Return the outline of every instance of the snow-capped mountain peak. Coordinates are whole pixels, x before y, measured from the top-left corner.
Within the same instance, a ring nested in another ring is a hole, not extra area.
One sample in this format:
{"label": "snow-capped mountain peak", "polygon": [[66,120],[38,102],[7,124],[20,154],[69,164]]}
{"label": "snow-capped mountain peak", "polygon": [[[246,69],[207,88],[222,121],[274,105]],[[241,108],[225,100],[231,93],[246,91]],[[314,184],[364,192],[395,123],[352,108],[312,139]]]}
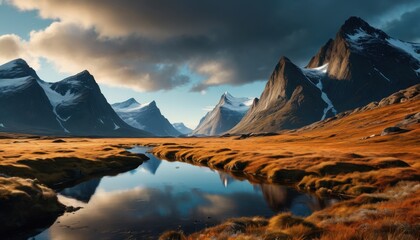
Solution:
{"label": "snow-capped mountain peak", "polygon": [[174,128],[178,131],[183,134],[190,134],[192,131],[193,130],[189,128],[184,125],[184,123],[180,122],[178,123],[174,123],[172,124]]}
{"label": "snow-capped mountain peak", "polygon": [[388,37],[388,35],[384,32],[371,26],[361,18],[353,16],[346,20],[339,30],[339,34],[352,40],[357,40],[360,38],[371,36],[378,38],[384,39]]}
{"label": "snow-capped mountain peak", "polygon": [[253,99],[247,98],[241,97],[243,98],[237,98],[233,96],[228,92],[225,92],[222,96],[216,108],[219,106],[220,107],[226,108],[233,111],[246,112],[252,104],[253,103]]}
{"label": "snow-capped mountain peak", "polygon": [[116,103],[112,105],[114,109],[131,109],[136,108],[140,106],[141,106],[141,104],[137,102],[134,98],[131,98],[127,100],[119,103]]}
{"label": "snow-capped mountain peak", "polygon": [[2,65],[0,65],[0,78],[6,78],[10,79],[15,78],[19,78],[31,76],[35,78],[35,79],[39,79],[39,78],[34,70],[29,66],[25,60],[19,58],[8,62]]}
{"label": "snow-capped mountain peak", "polygon": [[229,92],[224,92],[221,97],[218,104],[209,112],[204,116],[197,127],[192,134],[195,135],[216,135],[225,132],[235,126],[243,117],[252,105],[255,99],[245,98],[239,98],[232,96]]}
{"label": "snow-capped mountain peak", "polygon": [[156,102],[154,101],[149,102],[147,103],[141,104],[134,99],[135,98],[131,98],[123,102],[112,104],[112,108],[113,107],[115,111],[120,112],[134,112],[143,111],[150,108],[157,108]]}
{"label": "snow-capped mountain peak", "polygon": [[117,114],[128,124],[136,128],[148,131],[158,136],[177,136],[182,134],[176,130],[170,123],[161,113],[155,101],[152,101],[148,103],[141,104],[137,102],[133,97],[123,102],[115,103],[111,105]]}
{"label": "snow-capped mountain peak", "polygon": [[402,51],[416,59],[418,60],[416,61],[420,61],[420,44],[405,42],[397,39],[391,38],[387,38],[386,41],[392,46]]}

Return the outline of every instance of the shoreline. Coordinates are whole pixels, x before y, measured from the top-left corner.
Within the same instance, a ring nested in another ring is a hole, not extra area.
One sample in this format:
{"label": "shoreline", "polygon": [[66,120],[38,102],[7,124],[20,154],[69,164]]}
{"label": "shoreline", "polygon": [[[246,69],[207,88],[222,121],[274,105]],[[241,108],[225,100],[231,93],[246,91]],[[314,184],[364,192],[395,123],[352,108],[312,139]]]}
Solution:
{"label": "shoreline", "polygon": [[[0,233],[9,236],[29,237],[35,233],[37,229],[46,227],[50,225],[60,216],[65,212],[72,209],[60,203],[57,197],[57,191],[97,177],[110,176],[125,172],[136,168],[149,159],[143,154],[133,154],[122,149],[117,154],[113,154],[95,159],[85,159],[77,157],[73,157],[65,158],[61,157],[53,158],[39,158],[27,160],[20,160],[16,163],[28,165],[31,170],[10,165],[0,164],[0,171],[2,175],[0,177],[0,201],[2,204],[0,214],[0,219],[9,224],[3,224],[0,228]],[[54,171],[53,176],[49,176],[51,168]],[[50,164],[54,166],[46,166]],[[9,210],[6,206],[10,206]]]}
{"label": "shoreline", "polygon": [[[268,231],[269,223],[274,221],[270,229],[293,236],[296,228],[305,228],[310,225],[301,221],[315,223],[317,231],[321,228],[332,234],[337,230],[358,236],[350,231],[361,228],[366,221],[375,229],[386,228],[389,234],[400,234],[397,226],[385,221],[392,221],[407,227],[409,232],[403,232],[401,236],[420,233],[413,219],[420,217],[420,187],[420,141],[418,137],[420,133],[420,124],[416,123],[407,127],[408,132],[379,136],[384,129],[399,123],[407,116],[420,112],[420,100],[416,99],[367,111],[359,112],[340,118],[319,123],[318,125],[293,131],[285,131],[273,136],[254,136],[246,138],[231,137],[213,138],[197,138],[97,139],[71,138],[62,139],[16,138],[0,138],[0,173],[10,176],[37,179],[33,187],[30,182],[19,184],[9,183],[1,185],[0,196],[25,196],[29,193],[33,193],[33,199],[29,198],[29,202],[37,200],[39,188],[48,193],[40,184],[44,184],[53,188],[58,188],[96,174],[103,175],[111,173],[117,169],[123,171],[138,167],[145,159],[145,155],[128,153],[125,149],[135,145],[153,147],[151,152],[157,156],[165,159],[182,161],[217,169],[258,182],[279,183],[285,185],[294,185],[301,190],[321,195],[342,194],[353,197],[305,219],[297,220],[286,215],[264,221],[268,225],[256,227],[256,222],[247,220],[232,222],[224,226],[230,227],[240,225],[240,231],[249,232],[251,226]],[[275,223],[288,220],[301,223],[291,230],[280,227]],[[60,208],[53,204],[58,210],[54,212],[58,216]],[[18,206],[19,201],[13,201]]]}

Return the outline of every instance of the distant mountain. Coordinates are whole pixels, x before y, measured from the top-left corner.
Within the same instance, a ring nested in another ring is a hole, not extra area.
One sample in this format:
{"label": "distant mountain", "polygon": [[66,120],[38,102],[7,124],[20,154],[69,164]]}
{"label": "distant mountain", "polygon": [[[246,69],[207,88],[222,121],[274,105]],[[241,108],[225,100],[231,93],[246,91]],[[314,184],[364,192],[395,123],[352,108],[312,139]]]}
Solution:
{"label": "distant mountain", "polygon": [[273,72],[258,102],[255,103],[238,125],[228,132],[235,134],[255,132],[268,132],[298,128],[332,116],[340,112],[359,107],[380,99],[397,91],[416,84],[420,82],[420,44],[405,42],[391,37],[382,31],[374,28],[360,18],[351,17],[341,26],[334,40],[330,39],[310,61],[305,68],[301,68],[292,63],[289,59],[282,57]]}
{"label": "distant mountain", "polygon": [[192,133],[192,135],[208,135],[208,136],[221,134],[229,130],[237,124],[241,120],[255,100],[247,98],[236,98],[227,92],[225,92],[221,97],[218,104],[214,108],[213,110],[209,112],[201,119],[199,124],[196,129]]}
{"label": "distant mountain", "polygon": [[190,134],[193,130],[187,127],[181,122],[182,123],[174,123],[172,124],[175,129],[182,134],[186,135]]}
{"label": "distant mountain", "polygon": [[178,136],[182,134],[175,129],[165,117],[161,113],[157,106],[155,101],[145,104],[141,104],[137,102],[133,97],[123,102],[112,104],[112,106],[116,113],[127,123],[131,126],[146,131],[150,132],[157,136]]}
{"label": "distant mountain", "polygon": [[151,134],[131,127],[119,118],[105,99],[92,75],[88,71],[84,71],[76,75],[55,83],[48,83],[43,81],[38,77],[33,69],[29,67],[23,59],[18,59],[0,66],[0,131],[9,132],[15,132],[35,134],[81,136],[124,137],[138,137],[151,136]]}

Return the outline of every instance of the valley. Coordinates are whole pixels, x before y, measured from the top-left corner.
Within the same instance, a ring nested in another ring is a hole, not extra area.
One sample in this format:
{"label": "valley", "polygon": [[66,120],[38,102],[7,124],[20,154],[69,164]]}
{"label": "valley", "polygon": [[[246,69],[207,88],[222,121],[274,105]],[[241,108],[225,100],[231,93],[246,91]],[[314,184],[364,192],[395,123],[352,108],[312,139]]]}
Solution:
{"label": "valley", "polygon": [[[146,69],[165,72],[165,82],[159,89],[153,81],[160,78],[159,74],[145,74],[142,79],[149,91],[159,91],[160,99],[145,101],[149,93],[143,93],[141,104],[134,97],[119,93],[125,100],[110,104],[104,93],[114,97],[114,90],[104,86],[87,70],[54,82],[44,81],[24,59],[17,58],[0,65],[0,222],[0,236],[12,239],[158,239],[162,240],[207,239],[323,239],[399,239],[416,240],[420,234],[420,44],[397,39],[355,16],[348,18],[304,66],[285,56],[279,57],[258,98],[209,91],[219,100],[190,113],[205,112],[192,130],[179,120],[190,122],[192,116],[179,113],[187,102],[200,102],[209,92],[198,83],[202,78],[192,79],[185,75],[197,62],[177,66],[158,63]],[[241,85],[247,82],[223,82],[236,74],[230,71],[222,71],[221,63],[211,62],[199,67],[197,71],[210,79],[208,85]],[[191,84],[188,101],[165,96],[173,84]],[[212,78],[211,71],[217,71],[224,79]],[[177,105],[177,109],[170,109],[159,101]],[[171,122],[163,113],[176,117],[176,122]],[[141,89],[134,82],[130,80],[130,87]],[[128,70],[124,65],[119,71]]]}
{"label": "valley", "polygon": [[[418,202],[420,167],[418,162],[420,146],[418,135],[420,130],[418,122],[403,127],[410,131],[380,136],[384,129],[397,124],[420,111],[420,95],[411,94],[418,86],[402,92],[407,98],[404,102],[384,100],[385,106],[359,111],[334,119],[329,119],[311,126],[291,131],[284,131],[272,136],[227,136],[215,138],[154,138],[146,139],[126,138],[108,139],[64,138],[58,139],[2,134],[0,158],[0,168],[3,174],[10,174],[14,178],[2,177],[2,198],[19,198],[20,194],[33,190],[20,187],[25,178],[36,178],[38,182],[31,184],[39,190],[39,183],[53,187],[75,175],[71,169],[80,169],[79,179],[73,179],[73,184],[97,176],[109,175],[109,169],[116,173],[135,168],[148,159],[144,155],[131,153],[125,150],[134,146],[150,146],[152,154],[173,161],[181,161],[229,173],[233,178],[249,181],[254,184],[279,184],[293,187],[300,191],[322,196],[334,196],[345,200],[338,204],[311,215],[297,225],[303,235],[318,234],[325,240],[334,235],[335,229],[350,231],[346,223],[356,226],[380,217],[374,212],[368,216],[352,216],[357,212],[363,212],[365,208],[379,209],[398,213],[403,207],[407,213],[403,219],[400,215],[387,215],[387,221],[394,221],[399,224],[409,224],[415,229],[401,233],[391,227],[383,234],[406,234],[408,238],[416,233],[414,221],[418,216]],[[276,219],[252,218],[234,219],[222,225],[192,235],[192,239],[208,237],[220,233],[221,229],[225,235],[273,234],[277,236],[292,233],[290,227],[278,226],[270,230],[271,223]],[[46,209],[58,208],[60,214],[64,211],[64,207],[45,205]],[[407,191],[396,197],[390,195],[392,191],[401,191]],[[42,186],[42,192],[51,196],[51,191]],[[375,220],[375,227],[382,228],[381,221]],[[343,219],[335,222],[327,219],[339,217]],[[239,229],[232,229],[232,225],[239,224]],[[306,221],[315,226],[307,228]],[[332,229],[323,233],[321,229]],[[355,236],[360,233],[348,232]],[[294,217],[280,216],[288,219]]]}

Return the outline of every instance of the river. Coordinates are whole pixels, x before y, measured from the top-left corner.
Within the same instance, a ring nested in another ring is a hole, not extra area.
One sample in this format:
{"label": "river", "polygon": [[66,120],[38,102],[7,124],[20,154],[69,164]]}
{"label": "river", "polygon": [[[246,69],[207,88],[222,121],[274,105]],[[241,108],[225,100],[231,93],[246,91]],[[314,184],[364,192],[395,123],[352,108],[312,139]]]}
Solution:
{"label": "river", "polygon": [[[248,216],[260,216],[269,217],[284,211],[290,211],[297,216],[306,216],[337,201],[333,199],[321,199],[316,196],[299,192],[290,187],[271,184],[253,184],[245,180],[237,180],[227,173],[215,171],[205,167],[196,166],[186,163],[161,160],[152,155],[147,153],[150,159],[134,170],[114,176],[108,176],[90,180],[60,191],[58,196],[61,202],[67,205],[82,208],[74,212],[66,213],[57,219],[54,224],[31,239],[43,240],[56,239],[64,240],[103,239],[155,239],[163,232],[167,230],[182,230],[188,234],[219,223],[229,218]],[[138,153],[145,153],[148,148],[136,147],[129,150]]]}

